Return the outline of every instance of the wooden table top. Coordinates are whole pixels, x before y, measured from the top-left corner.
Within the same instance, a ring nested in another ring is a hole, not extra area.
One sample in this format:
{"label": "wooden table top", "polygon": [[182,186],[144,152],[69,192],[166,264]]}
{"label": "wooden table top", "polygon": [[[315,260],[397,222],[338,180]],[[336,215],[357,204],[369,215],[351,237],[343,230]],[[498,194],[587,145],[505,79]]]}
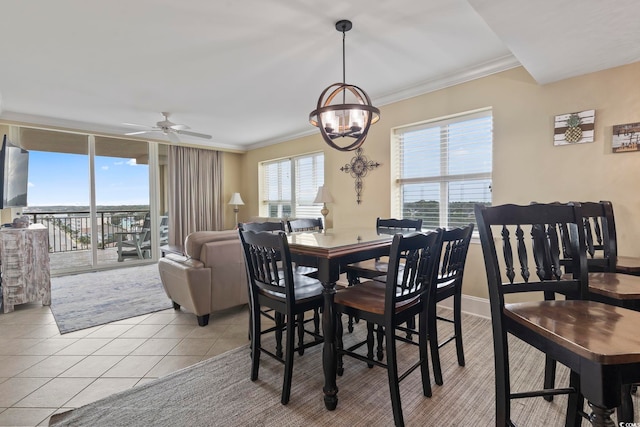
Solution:
{"label": "wooden table top", "polygon": [[332,258],[367,249],[379,247],[390,246],[394,234],[387,234],[379,233],[374,226],[366,228],[356,228],[328,229],[322,232],[296,232],[288,234],[288,240],[291,250],[308,255],[319,256],[327,258]]}

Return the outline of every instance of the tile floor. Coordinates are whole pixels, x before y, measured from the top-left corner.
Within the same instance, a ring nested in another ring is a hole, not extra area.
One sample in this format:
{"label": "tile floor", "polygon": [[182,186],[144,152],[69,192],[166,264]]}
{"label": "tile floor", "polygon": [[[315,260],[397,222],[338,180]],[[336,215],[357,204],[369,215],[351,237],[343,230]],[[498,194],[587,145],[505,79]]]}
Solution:
{"label": "tile floor", "polygon": [[52,414],[81,406],[106,396],[141,384],[248,343],[248,307],[244,306],[213,314],[207,327],[199,327],[193,314],[171,309],[61,335],[49,308],[34,303],[16,306],[15,312],[0,315],[0,426],[32,426],[47,425]]}

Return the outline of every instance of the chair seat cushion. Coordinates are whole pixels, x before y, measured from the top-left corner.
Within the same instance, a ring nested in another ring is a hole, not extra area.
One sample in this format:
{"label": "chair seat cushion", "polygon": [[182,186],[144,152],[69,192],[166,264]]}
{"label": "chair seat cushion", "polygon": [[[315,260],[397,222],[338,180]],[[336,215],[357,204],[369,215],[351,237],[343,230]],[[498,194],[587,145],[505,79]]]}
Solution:
{"label": "chair seat cushion", "polygon": [[505,304],[504,313],[506,317],[534,331],[549,340],[585,358],[601,364],[640,363],[640,335],[637,331],[640,320],[640,312],[593,301],[581,300],[554,300]]}
{"label": "chair seat cushion", "polygon": [[[368,281],[338,290],[335,295],[334,302],[337,304],[363,311],[384,315],[386,283],[374,281]],[[401,311],[414,305],[420,301],[418,297],[412,299],[398,302],[396,306],[396,311]]]}
{"label": "chair seat cushion", "polygon": [[[308,299],[321,297],[323,287],[320,281],[303,274],[294,273],[293,275],[295,295],[296,302],[300,302]],[[283,293],[275,292],[267,290],[260,290],[263,294],[285,300],[285,294]],[[281,285],[284,286],[284,277],[281,281]]]}

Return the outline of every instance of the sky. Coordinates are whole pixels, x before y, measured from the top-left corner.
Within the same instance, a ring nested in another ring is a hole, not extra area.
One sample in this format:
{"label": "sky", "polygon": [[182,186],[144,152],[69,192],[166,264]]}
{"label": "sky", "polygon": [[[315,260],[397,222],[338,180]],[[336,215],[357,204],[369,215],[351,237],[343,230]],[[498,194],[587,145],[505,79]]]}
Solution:
{"label": "sky", "polygon": [[[88,206],[90,201],[89,176],[89,161],[86,155],[33,151],[29,151],[29,171],[28,206],[45,206],[56,205],[79,206]],[[95,162],[96,192],[96,204],[116,206],[121,205],[149,205],[149,173],[148,164],[137,165],[134,159],[96,156]]]}

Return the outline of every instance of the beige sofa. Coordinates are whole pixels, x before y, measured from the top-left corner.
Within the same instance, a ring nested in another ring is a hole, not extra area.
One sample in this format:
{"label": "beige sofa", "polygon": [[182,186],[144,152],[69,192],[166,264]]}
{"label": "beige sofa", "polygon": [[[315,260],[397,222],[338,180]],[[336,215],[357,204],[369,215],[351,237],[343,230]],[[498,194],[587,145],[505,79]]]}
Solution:
{"label": "beige sofa", "polygon": [[196,315],[200,326],[207,326],[210,313],[224,309],[248,303],[246,273],[243,254],[237,230],[227,231],[202,231],[191,233],[185,240],[184,256],[169,253],[157,262],[163,286],[168,297],[173,301],[175,310],[183,307]]}

